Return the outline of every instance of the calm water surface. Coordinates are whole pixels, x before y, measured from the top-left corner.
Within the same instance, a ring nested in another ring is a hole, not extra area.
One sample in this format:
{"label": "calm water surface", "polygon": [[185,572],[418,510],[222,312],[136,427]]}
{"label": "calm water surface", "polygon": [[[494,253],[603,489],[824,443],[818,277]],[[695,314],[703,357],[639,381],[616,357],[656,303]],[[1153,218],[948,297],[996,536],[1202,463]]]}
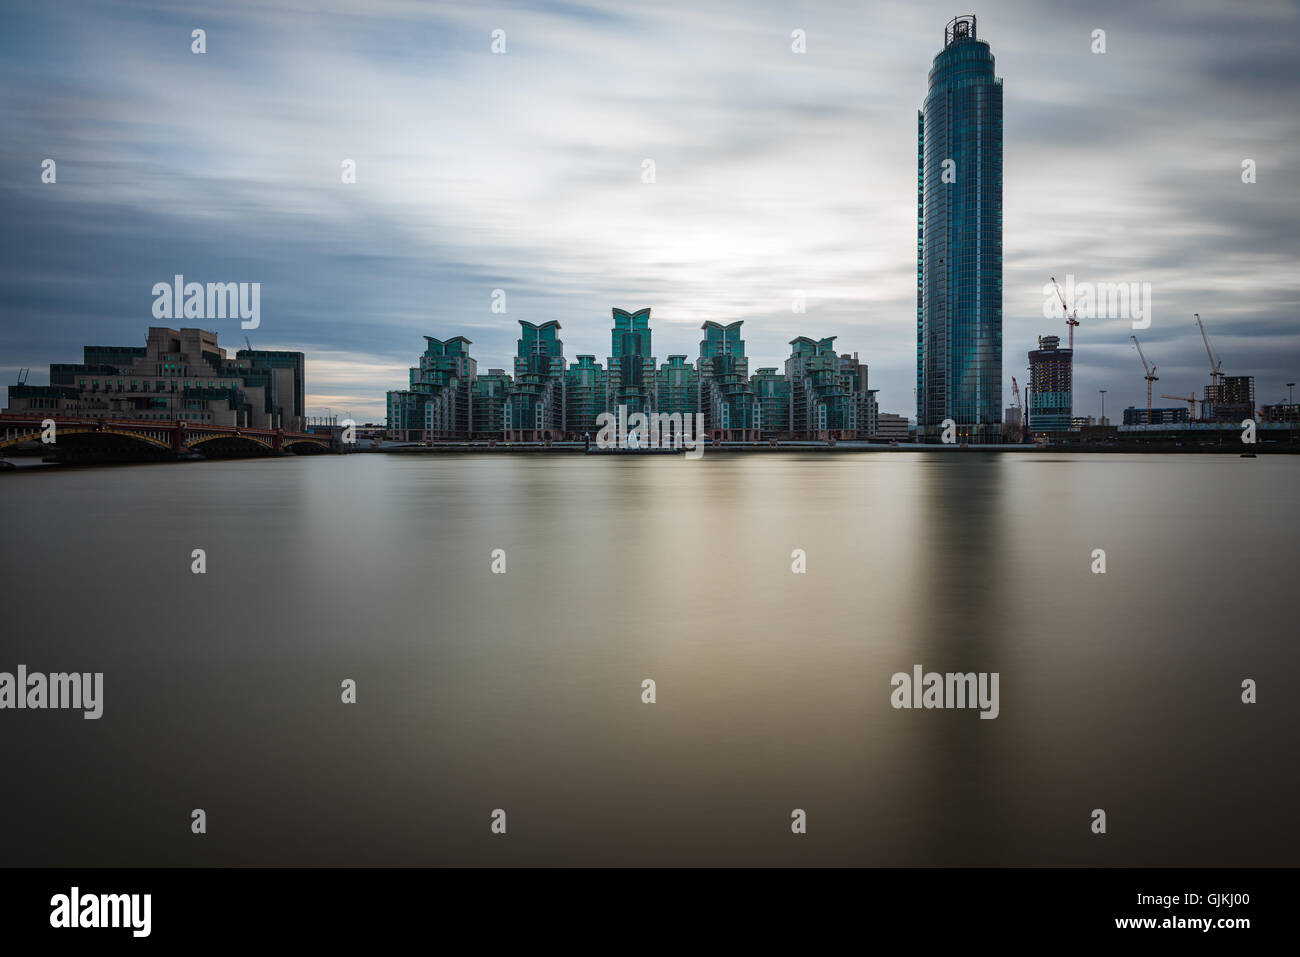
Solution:
{"label": "calm water surface", "polygon": [[[90,722],[71,712],[0,711],[0,862],[8,864],[1298,864],[1296,576],[1300,459],[1291,457],[953,454],[708,455],[698,462],[666,457],[362,455],[24,472],[1,477],[0,670],[104,671],[104,718]],[[980,721],[975,711],[893,710],[889,677],[918,663],[928,671],[999,672],[1001,716]],[[209,834],[190,835],[190,809],[207,810]],[[1090,834],[1091,809],[1107,809],[1108,834]],[[791,809],[807,810],[808,834],[790,834]],[[1259,704],[1240,703],[1245,677],[1259,681]],[[507,810],[507,836],[489,833],[494,808]],[[207,550],[207,575],[191,574],[191,549]],[[358,704],[340,703],[342,679],[356,679]],[[657,681],[657,704],[641,704],[642,679]],[[491,574],[491,551],[506,550],[507,574]],[[790,573],[794,548],[807,551],[807,574]],[[1094,548],[1106,550],[1107,574],[1090,573]]]}

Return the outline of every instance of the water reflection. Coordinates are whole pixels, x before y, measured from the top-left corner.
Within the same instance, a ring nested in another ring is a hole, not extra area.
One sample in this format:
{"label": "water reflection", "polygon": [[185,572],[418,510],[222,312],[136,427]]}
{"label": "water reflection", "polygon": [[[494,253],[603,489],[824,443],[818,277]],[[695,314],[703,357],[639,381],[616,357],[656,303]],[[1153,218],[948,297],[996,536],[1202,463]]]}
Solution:
{"label": "water reflection", "polygon": [[[1292,460],[1092,456],[707,454],[701,461],[565,456],[360,456],[82,470],[3,478],[4,668],[103,670],[106,715],[95,723],[30,712],[0,714],[0,746],[15,786],[0,793],[0,814],[26,825],[0,831],[0,857],[15,864],[407,864],[426,863],[762,864],[1291,863],[1296,855],[1294,738],[1300,706],[1274,682],[1295,669],[1292,556],[1300,522]],[[918,663],[928,672],[999,672],[1000,715],[891,708],[889,677]],[[201,801],[220,828],[200,848],[174,823]],[[1101,842],[1089,839],[1088,812],[1102,805],[1121,826]],[[1243,675],[1261,678],[1261,705],[1242,707],[1236,689]],[[492,839],[488,812],[507,808],[510,840]],[[208,575],[189,573],[191,548],[207,549]],[[1109,574],[1089,574],[1089,554],[1107,549]],[[338,701],[343,677],[357,681],[357,705]],[[789,833],[792,809],[808,812],[808,834]],[[642,679],[657,681],[658,702],[641,704]],[[507,574],[491,574],[494,548],[506,551]],[[792,550],[806,553],[807,573],[791,573]]]}

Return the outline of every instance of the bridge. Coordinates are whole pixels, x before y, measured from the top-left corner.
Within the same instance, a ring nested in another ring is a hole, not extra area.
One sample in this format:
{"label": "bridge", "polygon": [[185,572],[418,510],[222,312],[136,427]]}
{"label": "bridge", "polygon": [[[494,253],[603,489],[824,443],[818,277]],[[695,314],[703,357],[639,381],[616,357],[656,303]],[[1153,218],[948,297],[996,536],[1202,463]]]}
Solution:
{"label": "bridge", "polygon": [[279,454],[314,454],[332,450],[335,446],[333,436],[284,430],[198,425],[181,420],[155,421],[4,414],[0,416],[0,456],[7,449],[21,447],[41,448],[63,460],[79,462],[137,460],[165,460],[190,457],[229,458]]}

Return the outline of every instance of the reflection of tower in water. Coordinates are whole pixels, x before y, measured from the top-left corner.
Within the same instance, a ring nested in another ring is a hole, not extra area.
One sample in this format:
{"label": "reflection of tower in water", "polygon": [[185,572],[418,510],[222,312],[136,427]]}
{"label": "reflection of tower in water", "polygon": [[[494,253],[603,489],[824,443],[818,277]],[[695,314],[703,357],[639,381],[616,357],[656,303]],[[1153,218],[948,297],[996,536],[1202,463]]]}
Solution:
{"label": "reflection of tower in water", "polygon": [[[914,570],[913,608],[905,643],[909,660],[899,660],[893,671],[911,672],[916,664],[926,672],[991,673],[1003,671],[1001,634],[1011,620],[1014,590],[1006,574],[1006,457],[994,454],[956,453],[931,457],[916,469],[922,487]],[[1007,722],[1007,702],[1015,693],[1002,696],[1002,714],[995,720],[980,720],[978,709],[890,711],[906,744],[899,761],[913,832],[905,835],[907,859],[927,864],[997,863],[1005,854],[1013,817],[998,796],[1006,793],[1005,751],[998,743]],[[885,675],[874,686],[877,695],[889,693]]]}

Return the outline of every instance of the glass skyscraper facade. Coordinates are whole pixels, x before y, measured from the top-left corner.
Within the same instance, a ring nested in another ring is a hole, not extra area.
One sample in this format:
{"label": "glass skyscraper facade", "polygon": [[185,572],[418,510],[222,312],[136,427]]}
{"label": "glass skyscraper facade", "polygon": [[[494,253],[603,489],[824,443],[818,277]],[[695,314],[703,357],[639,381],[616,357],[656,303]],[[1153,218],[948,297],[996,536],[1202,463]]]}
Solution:
{"label": "glass skyscraper facade", "polygon": [[945,419],[954,420],[959,441],[998,442],[1002,409],[1002,250],[1003,90],[988,43],[977,39],[975,16],[962,16],[947,24],[944,49],[935,57],[929,76],[929,91],[918,117],[917,417],[919,441],[939,441]]}

